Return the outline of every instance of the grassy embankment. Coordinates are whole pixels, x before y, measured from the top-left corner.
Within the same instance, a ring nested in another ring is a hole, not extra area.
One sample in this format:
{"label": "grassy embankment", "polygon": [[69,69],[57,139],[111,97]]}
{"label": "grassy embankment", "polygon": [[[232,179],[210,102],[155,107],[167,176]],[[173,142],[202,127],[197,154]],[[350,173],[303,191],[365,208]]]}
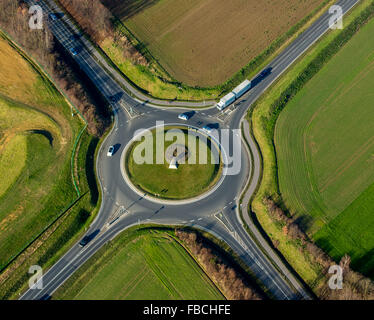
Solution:
{"label": "grassy embankment", "polygon": [[[5,173],[1,182],[0,210],[1,238],[0,255],[1,259],[0,294],[2,299],[12,298],[25,286],[29,277],[28,270],[29,266],[37,264],[47,268],[68,245],[69,240],[77,237],[78,233],[90,219],[90,214],[96,206],[99,197],[95,183],[91,181],[94,176],[93,167],[93,156],[97,140],[83,131],[86,124],[77,116],[72,118],[69,104],[39,67],[29,57],[2,35],[0,39],[0,117],[0,156],[1,170]],[[72,180],[73,176],[81,195],[79,199]]]}
{"label": "grassy embankment", "polygon": [[172,141],[167,141],[168,137],[173,131],[166,127],[165,132],[164,150],[174,143],[185,145],[188,147],[188,159],[184,163],[180,163],[177,170],[169,169],[169,164],[166,160],[164,164],[156,164],[156,150],[159,150],[156,141],[156,135],[154,130],[150,140],[153,147],[152,159],[154,164],[138,164],[133,158],[138,156],[140,152],[135,152],[138,147],[140,151],[146,146],[144,142],[135,142],[128,151],[125,161],[125,166],[130,178],[135,185],[142,190],[165,199],[185,199],[193,197],[208,191],[210,187],[216,183],[220,175],[222,164],[220,160],[218,164],[212,163],[212,156],[220,156],[215,154],[212,155],[210,141],[208,139],[208,145],[200,139],[192,139],[185,129],[181,128],[178,134],[178,137],[174,137]]}
{"label": "grassy embankment", "polygon": [[[217,40],[221,37],[233,38],[228,33],[233,28],[226,28],[224,33],[211,25],[217,22],[217,18],[211,13],[207,15],[213,20],[199,19],[193,15],[189,18],[205,21],[208,25],[200,26],[201,30],[212,34],[208,37],[196,36],[196,30],[191,30],[186,26],[191,37],[186,40],[182,47],[192,39],[201,39],[204,43],[190,45],[199,49],[192,51],[179,48],[179,57],[177,54],[170,56],[173,51],[168,44],[184,42],[177,40],[171,42],[170,36],[165,36],[162,51],[156,38],[161,34],[168,35],[168,27],[174,38],[178,38],[178,28],[173,27],[180,17],[180,12],[176,8],[181,5],[186,6],[194,13],[194,6],[198,7],[202,3],[192,3],[164,1],[128,19],[124,18],[122,13],[129,14],[129,10],[124,10],[126,3],[119,4],[115,1],[109,1],[113,13],[119,17],[115,22],[117,33],[125,35],[149,62],[149,66],[145,66],[134,63],[124,57],[119,45],[112,38],[108,38],[99,44],[106,54],[131,82],[153,97],[164,99],[193,100],[200,101],[218,98],[246,79],[254,76],[282,50],[324,12],[334,1],[327,0],[316,3],[308,3],[307,9],[299,7],[296,11],[292,10],[295,15],[286,19],[282,19],[282,23],[271,25],[272,30],[265,30],[260,44],[255,45],[254,41],[248,39],[249,35],[244,33],[240,39],[235,38],[236,43],[222,40],[221,43],[227,43],[231,49],[226,60],[224,74],[219,77],[212,76],[211,73],[222,71],[222,64],[221,49],[209,44],[207,49],[205,39]],[[184,68],[188,68],[195,60],[201,64],[193,74],[204,77],[208,74],[214,80],[215,86],[205,87],[201,84],[189,85],[182,81],[176,80],[187,72],[180,72],[176,75],[172,72],[166,71],[164,67],[170,64]],[[153,30],[142,30],[149,25],[140,22],[144,20],[154,19],[165,22],[160,26],[155,22]],[[245,14],[238,14],[242,18],[234,23],[245,23],[241,31],[246,33],[249,19]],[[157,19],[160,14],[167,15],[167,19]],[[230,2],[224,2],[224,6],[236,6]],[[242,11],[248,13],[253,15],[253,10]],[[208,60],[204,62],[200,61],[203,56]],[[180,62],[178,57],[189,61]],[[215,2],[209,2],[208,6],[215,5]],[[279,7],[286,7],[291,4],[283,4]],[[269,15],[274,14],[274,9],[269,11]],[[246,47],[256,45],[252,50]],[[219,64],[212,67],[212,61]],[[249,34],[253,32],[254,28],[250,28]],[[149,47],[143,43],[152,43]],[[246,54],[237,54],[240,50]],[[276,18],[281,18],[277,11]],[[187,58],[194,55],[196,59]],[[305,12],[311,12],[307,17]],[[217,85],[220,81],[225,83]],[[284,14],[288,10],[282,10]],[[182,23],[186,23],[182,17]],[[164,30],[159,32],[157,28]]]}
{"label": "grassy embankment", "polygon": [[126,230],[116,240],[106,245],[101,249],[84,265],[53,295],[53,299],[119,299],[123,300],[146,299],[166,300],[175,299],[181,300],[192,299],[200,300],[211,299],[225,299],[221,293],[190,255],[172,235],[172,233],[165,231],[135,230]]}
{"label": "grassy embankment", "polygon": [[282,225],[276,222],[271,218],[263,201],[264,197],[271,196],[280,201],[277,170],[278,170],[273,141],[275,124],[280,112],[288,100],[293,97],[300,85],[317,71],[318,71],[325,60],[336,52],[340,48],[340,43],[344,43],[353,34],[356,27],[360,25],[360,21],[359,17],[371,3],[368,1],[366,2],[361,2],[348,16],[344,18],[345,29],[332,31],[324,37],[310,50],[288,71],[278,80],[256,104],[249,114],[252,133],[256,139],[260,147],[263,160],[263,167],[261,184],[252,204],[251,208],[259,222],[272,241],[277,244],[277,248],[296,271],[308,284],[316,292],[321,283],[321,266],[315,263],[300,245],[299,241],[293,241],[288,238],[282,230]]}

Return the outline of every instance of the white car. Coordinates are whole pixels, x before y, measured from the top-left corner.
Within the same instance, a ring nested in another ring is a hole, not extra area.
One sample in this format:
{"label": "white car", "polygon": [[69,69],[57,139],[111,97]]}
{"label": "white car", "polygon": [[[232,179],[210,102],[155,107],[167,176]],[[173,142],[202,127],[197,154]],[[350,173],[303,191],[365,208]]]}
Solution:
{"label": "white car", "polygon": [[114,153],[114,146],[110,146],[108,151],[107,154],[108,157],[112,157]]}
{"label": "white car", "polygon": [[189,118],[186,114],[182,113],[184,114],[181,114],[177,117],[181,120],[188,121],[189,119]]}
{"label": "white car", "polygon": [[203,127],[202,130],[207,133],[208,133],[208,134],[212,132],[213,128],[212,128],[208,125],[207,125]]}
{"label": "white car", "polygon": [[178,115],[178,118],[181,120],[187,121],[197,112],[193,111],[189,111],[191,112],[186,112]]}

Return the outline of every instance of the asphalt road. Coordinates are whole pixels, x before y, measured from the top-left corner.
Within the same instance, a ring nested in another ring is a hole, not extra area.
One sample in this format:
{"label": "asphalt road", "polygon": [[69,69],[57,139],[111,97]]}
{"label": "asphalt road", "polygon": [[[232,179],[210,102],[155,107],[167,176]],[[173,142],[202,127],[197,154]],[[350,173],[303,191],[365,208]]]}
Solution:
{"label": "asphalt road", "polygon": [[[186,123],[176,118],[181,111],[181,103],[166,103],[167,107],[156,107],[152,104],[162,104],[154,100],[145,103],[133,98],[121,82],[118,75],[113,77],[114,69],[109,70],[94,47],[84,39],[73,39],[71,35],[79,33],[68,17],[64,16],[55,21],[49,21],[49,25],[56,38],[68,51],[72,48],[76,48],[79,54],[72,56],[83,71],[91,80],[104,97],[110,101],[114,111],[115,123],[111,132],[103,143],[98,156],[96,165],[103,194],[103,199],[100,211],[86,234],[97,233],[93,240],[83,248],[76,244],[53,266],[43,276],[43,289],[28,289],[20,299],[43,299],[52,295],[59,286],[77,269],[108,241],[112,239],[120,232],[136,224],[149,223],[172,225],[186,225],[209,232],[227,243],[248,266],[256,277],[264,284],[275,299],[310,299],[308,292],[288,270],[255,230],[256,240],[246,232],[239,216],[238,201],[253,171],[252,179],[243,199],[248,199],[253,194],[259,178],[260,158],[256,145],[250,136],[246,135],[253,157],[253,161],[249,158],[246,146],[241,143],[241,174],[226,176],[222,183],[215,192],[200,200],[180,205],[161,204],[153,201],[146,196],[139,196],[125,182],[120,172],[120,160],[123,149],[132,138],[136,130],[149,128],[155,126],[157,121],[168,123]],[[239,129],[247,110],[272,83],[302,54],[328,30],[328,23],[330,16],[326,13],[269,64],[272,69],[272,73],[262,80],[234,106],[229,109],[230,113],[222,115],[216,108],[208,108],[198,111],[188,124],[200,128],[209,123],[218,124],[221,129]],[[50,12],[62,12],[49,0],[39,1],[31,0],[27,3],[42,5],[46,18]],[[342,0],[337,2],[346,13],[358,0]],[[106,152],[110,145],[118,145],[118,149],[113,157],[107,157]],[[187,107],[201,106],[195,103]],[[244,214],[246,222],[250,223],[248,217]]]}

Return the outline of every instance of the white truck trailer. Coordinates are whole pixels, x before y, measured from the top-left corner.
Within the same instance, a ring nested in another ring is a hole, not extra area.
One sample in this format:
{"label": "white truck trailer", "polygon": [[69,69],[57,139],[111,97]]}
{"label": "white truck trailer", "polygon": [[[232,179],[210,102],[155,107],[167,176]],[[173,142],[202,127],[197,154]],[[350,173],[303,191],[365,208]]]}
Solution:
{"label": "white truck trailer", "polygon": [[247,80],[246,80],[243,82],[232,91],[235,95],[236,99],[238,99],[249,90],[251,89],[251,81]]}
{"label": "white truck trailer", "polygon": [[225,96],[218,102],[217,107],[221,112],[223,110],[236,100],[236,97],[234,93],[232,92],[231,92]]}

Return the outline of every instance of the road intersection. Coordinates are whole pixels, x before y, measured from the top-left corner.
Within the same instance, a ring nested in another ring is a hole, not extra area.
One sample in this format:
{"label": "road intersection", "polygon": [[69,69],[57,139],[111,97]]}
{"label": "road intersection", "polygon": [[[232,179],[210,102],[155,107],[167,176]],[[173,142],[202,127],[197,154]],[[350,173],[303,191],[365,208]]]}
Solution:
{"label": "road intersection", "polygon": [[[76,244],[52,267],[43,276],[43,289],[28,289],[20,299],[41,299],[50,296],[77,269],[105,244],[122,231],[138,224],[147,224],[188,226],[209,232],[227,244],[243,261],[255,276],[275,299],[311,299],[309,292],[287,269],[250,222],[246,208],[250,197],[255,190],[260,178],[261,159],[255,144],[250,135],[245,135],[249,148],[245,143],[241,143],[241,172],[237,175],[226,175],[216,191],[200,200],[177,205],[156,203],[145,195],[141,196],[127,185],[120,172],[122,151],[133,137],[136,130],[154,127],[157,121],[163,120],[165,124],[186,123],[178,119],[178,114],[195,108],[197,112],[189,122],[190,125],[201,127],[209,123],[217,123],[220,128],[233,129],[248,128],[243,119],[248,109],[273,82],[299,57],[328,30],[329,14],[325,13],[267,66],[272,68],[272,73],[261,81],[233,107],[223,114],[212,106],[212,102],[198,103],[165,102],[154,99],[143,102],[142,97],[134,98],[134,91],[123,84],[122,78],[105,61],[94,46],[84,38],[74,39],[73,35],[80,33],[67,16],[49,23],[50,29],[62,46],[69,50],[78,47],[80,52],[72,57],[83,71],[112,106],[114,115],[114,124],[111,131],[103,142],[98,154],[96,166],[102,192],[102,203],[99,213],[86,234],[98,233],[94,239],[83,248]],[[53,12],[62,12],[52,0],[27,0],[29,4],[41,5],[46,17]],[[340,0],[337,4],[341,6],[345,14],[356,4],[358,0]],[[239,201],[243,193],[243,218],[252,231],[250,235],[246,230],[240,215]],[[106,152],[110,146],[116,144],[120,147],[112,157],[107,157]]]}

